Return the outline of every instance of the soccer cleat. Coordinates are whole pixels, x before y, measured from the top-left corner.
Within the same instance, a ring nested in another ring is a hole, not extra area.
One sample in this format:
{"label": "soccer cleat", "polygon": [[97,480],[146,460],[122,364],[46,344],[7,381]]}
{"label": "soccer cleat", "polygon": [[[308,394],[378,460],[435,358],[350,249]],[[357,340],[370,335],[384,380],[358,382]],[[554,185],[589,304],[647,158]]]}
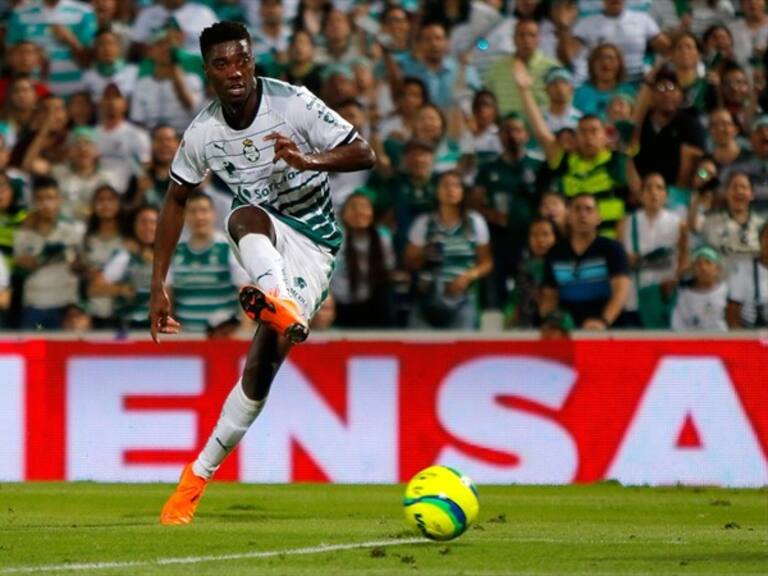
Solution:
{"label": "soccer cleat", "polygon": [[209,481],[194,474],[191,462],[184,467],[175,491],[166,502],[161,512],[160,521],[161,525],[184,525],[192,522],[197,507],[208,482]]}
{"label": "soccer cleat", "polygon": [[309,330],[306,322],[302,317],[297,304],[292,300],[270,295],[253,285],[242,287],[239,296],[240,304],[248,317],[252,320],[262,322],[284,336],[293,343],[303,342],[309,336]]}

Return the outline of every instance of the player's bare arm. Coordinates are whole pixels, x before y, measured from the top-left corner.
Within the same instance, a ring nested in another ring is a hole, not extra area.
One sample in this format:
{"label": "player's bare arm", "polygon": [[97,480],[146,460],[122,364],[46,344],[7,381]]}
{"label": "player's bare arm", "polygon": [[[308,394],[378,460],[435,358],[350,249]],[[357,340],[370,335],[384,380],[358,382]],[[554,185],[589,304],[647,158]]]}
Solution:
{"label": "player's bare arm", "polygon": [[274,131],[265,137],[264,141],[274,141],[275,151],[273,162],[284,161],[291,167],[301,170],[336,172],[348,172],[369,169],[375,165],[376,155],[368,143],[359,137],[347,144],[341,145],[324,152],[309,154],[302,153],[297,144],[287,137]]}
{"label": "player's bare arm", "polygon": [[171,258],[179,239],[183,225],[186,201],[194,188],[171,182],[158,220],[152,278],[150,302],[150,331],[154,341],[159,343],[159,334],[175,334],[179,332],[181,325],[171,315],[171,303],[165,285],[165,280],[170,264]]}

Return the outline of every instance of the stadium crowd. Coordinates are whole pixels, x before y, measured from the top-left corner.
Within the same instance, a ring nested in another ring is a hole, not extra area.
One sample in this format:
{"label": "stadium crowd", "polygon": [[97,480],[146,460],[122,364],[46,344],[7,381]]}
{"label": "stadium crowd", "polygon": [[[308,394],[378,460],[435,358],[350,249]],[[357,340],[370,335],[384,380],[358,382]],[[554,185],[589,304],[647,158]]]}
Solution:
{"label": "stadium crowd", "polygon": [[[483,311],[502,311],[505,326],[560,331],[617,327],[714,331],[765,326],[768,321],[768,19],[764,0],[459,0],[200,0],[92,0],[4,0],[0,129],[0,329],[128,330],[146,327],[154,237],[170,165],[185,128],[209,98],[197,43],[200,30],[219,20],[240,21],[252,32],[257,73],[308,87],[346,118],[375,148],[378,163],[372,171],[331,175],[333,202],[345,234],[330,294],[314,321],[315,328],[478,328]],[[238,328],[237,287],[249,281],[233,257],[222,228],[232,196],[214,176],[188,201],[186,228],[171,268],[175,313],[186,330],[222,337]]]}

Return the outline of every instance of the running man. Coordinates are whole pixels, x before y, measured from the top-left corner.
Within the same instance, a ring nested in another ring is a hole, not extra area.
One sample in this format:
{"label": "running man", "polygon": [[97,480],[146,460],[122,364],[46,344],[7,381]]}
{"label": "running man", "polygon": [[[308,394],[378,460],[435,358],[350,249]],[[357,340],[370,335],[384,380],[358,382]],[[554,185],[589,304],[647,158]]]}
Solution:
{"label": "running man", "polygon": [[250,347],[243,373],[225,401],[218,422],[198,458],[184,468],[177,489],[164,506],[159,520],[165,525],[190,524],[205,487],[229,452],[236,446],[264,406],[274,376],[293,345],[307,338],[309,320],[325,298],[342,236],[332,210],[327,171],[356,171],[373,167],[375,154],[354,128],[309,91],[271,78],[255,77],[251,40],[246,28],[234,22],[219,22],[203,30],[199,38],[205,74],[217,98],[198,114],[185,133],[171,167],[171,181],[158,224],[150,306],[151,335],[157,343],[159,334],[177,334],[181,326],[171,315],[171,307],[164,281],[182,228],[186,201],[210,170],[227,183],[235,198],[225,227],[234,252],[254,284],[242,288],[239,299],[247,315],[260,323]]}

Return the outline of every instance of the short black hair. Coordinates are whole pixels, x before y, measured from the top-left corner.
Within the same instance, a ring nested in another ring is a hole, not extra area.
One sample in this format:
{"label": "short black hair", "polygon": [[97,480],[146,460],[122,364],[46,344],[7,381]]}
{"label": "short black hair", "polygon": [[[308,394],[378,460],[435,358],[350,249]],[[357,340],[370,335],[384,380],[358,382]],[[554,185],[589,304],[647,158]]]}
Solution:
{"label": "short black hair", "polygon": [[37,176],[33,179],[32,186],[33,195],[40,190],[53,188],[54,189],[59,190],[59,186],[58,181],[54,178],[47,176],[40,175],[42,176]]}
{"label": "short black hair", "polygon": [[205,201],[209,204],[210,207],[215,209],[214,203],[212,197],[203,190],[194,190],[189,196],[187,200],[187,205],[191,202],[200,200]]}
{"label": "short black hair", "polygon": [[206,60],[211,48],[216,45],[231,41],[247,40],[250,45],[251,41],[250,34],[245,26],[239,23],[231,21],[216,22],[202,31],[199,38],[200,48],[203,59]]}

